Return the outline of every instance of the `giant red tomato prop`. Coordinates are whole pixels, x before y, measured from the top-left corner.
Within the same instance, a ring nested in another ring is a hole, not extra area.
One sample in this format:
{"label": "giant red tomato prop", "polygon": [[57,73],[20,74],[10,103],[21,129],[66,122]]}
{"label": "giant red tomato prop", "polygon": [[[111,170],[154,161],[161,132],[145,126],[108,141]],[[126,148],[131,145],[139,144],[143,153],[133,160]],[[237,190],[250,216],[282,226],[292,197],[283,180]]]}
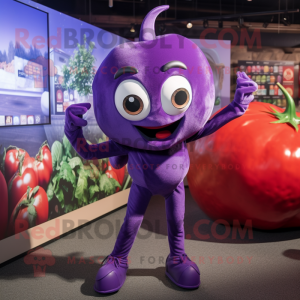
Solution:
{"label": "giant red tomato prop", "polygon": [[213,219],[222,219],[232,223],[236,219],[242,224],[248,224],[252,222],[252,226],[261,229],[274,229],[282,227],[295,227],[300,226],[300,133],[298,124],[300,124],[300,114],[296,114],[294,101],[282,86],[278,84],[287,99],[287,106],[285,110],[269,104],[256,102],[251,103],[244,115],[230,122],[214,133],[195,142],[189,148],[191,165],[187,177],[192,196],[204,212]]}

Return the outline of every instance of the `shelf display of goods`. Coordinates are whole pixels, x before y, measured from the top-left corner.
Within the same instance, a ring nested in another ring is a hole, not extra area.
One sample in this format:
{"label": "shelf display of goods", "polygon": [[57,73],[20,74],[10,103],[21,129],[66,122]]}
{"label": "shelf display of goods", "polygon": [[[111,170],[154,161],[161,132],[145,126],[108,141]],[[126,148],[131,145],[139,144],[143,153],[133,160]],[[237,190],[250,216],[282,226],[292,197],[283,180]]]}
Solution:
{"label": "shelf display of goods", "polygon": [[191,165],[187,177],[191,194],[199,206],[207,215],[215,220],[221,219],[233,224],[236,219],[242,224],[260,229],[269,230],[284,227],[300,227],[300,188],[299,181],[300,159],[300,113],[296,113],[294,100],[279,82],[278,86],[286,98],[286,110],[270,104],[257,102],[252,102],[244,115],[230,122],[214,133],[190,144],[189,148]]}
{"label": "shelf display of goods", "polygon": [[286,107],[286,100],[280,88],[276,84],[276,82],[280,83],[284,87],[291,97],[294,97],[294,62],[284,61],[283,62],[277,61],[238,61],[238,69],[247,73],[248,77],[255,81],[258,85],[258,89],[254,95],[254,101],[262,102],[272,104],[281,107]]}

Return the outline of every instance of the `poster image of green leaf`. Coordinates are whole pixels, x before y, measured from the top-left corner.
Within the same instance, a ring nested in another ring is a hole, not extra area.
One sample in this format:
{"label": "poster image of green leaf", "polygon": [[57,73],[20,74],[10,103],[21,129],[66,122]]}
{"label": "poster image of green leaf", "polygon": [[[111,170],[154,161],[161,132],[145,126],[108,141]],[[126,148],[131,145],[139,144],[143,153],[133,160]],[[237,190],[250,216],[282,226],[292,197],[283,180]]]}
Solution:
{"label": "poster image of green leaf", "polygon": [[62,160],[63,154],[63,146],[59,141],[55,141],[52,146],[51,149],[52,160],[53,170],[58,170],[59,168],[59,166]]}
{"label": "poster image of green leaf", "polygon": [[[49,203],[50,213],[49,220],[63,214],[97,201],[113,194],[120,190],[124,190],[130,186],[131,179],[128,174],[122,185],[116,179],[108,177],[108,172],[110,167],[108,159],[98,160],[84,160],[76,153],[66,137],[64,136],[61,143],[59,140],[54,142],[51,149],[53,160],[53,173],[47,190],[47,194]],[[106,139],[96,137],[95,143],[103,142]]]}

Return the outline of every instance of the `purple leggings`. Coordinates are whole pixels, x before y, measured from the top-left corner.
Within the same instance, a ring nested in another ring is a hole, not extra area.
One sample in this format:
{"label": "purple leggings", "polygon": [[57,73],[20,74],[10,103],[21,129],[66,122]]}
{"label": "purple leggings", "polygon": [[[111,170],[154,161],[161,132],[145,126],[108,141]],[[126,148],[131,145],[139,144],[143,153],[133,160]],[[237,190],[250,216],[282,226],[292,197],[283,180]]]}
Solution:
{"label": "purple leggings", "polygon": [[[143,219],[146,209],[151,198],[152,194],[149,190],[133,183],[130,191],[126,214],[124,221],[117,238],[113,251],[110,255],[117,257],[127,257],[133,244]],[[182,181],[171,194],[165,196],[165,201],[167,218],[168,228],[168,237],[171,256],[178,256],[185,253],[184,246],[184,224],[185,202],[185,192],[183,183]]]}

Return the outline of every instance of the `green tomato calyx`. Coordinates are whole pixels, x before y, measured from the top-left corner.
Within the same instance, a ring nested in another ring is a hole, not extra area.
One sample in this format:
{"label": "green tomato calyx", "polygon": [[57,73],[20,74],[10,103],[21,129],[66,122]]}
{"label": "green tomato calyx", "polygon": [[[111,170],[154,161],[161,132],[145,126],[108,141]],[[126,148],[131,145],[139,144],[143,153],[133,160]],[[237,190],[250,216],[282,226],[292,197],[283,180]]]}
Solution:
{"label": "green tomato calyx", "polygon": [[276,110],[272,107],[271,107],[274,112],[275,113],[269,112],[269,113],[275,116],[278,120],[270,123],[288,123],[293,126],[296,130],[297,131],[299,130],[298,126],[300,123],[300,117],[297,116],[296,111],[295,103],[292,97],[291,96],[283,86],[279,83],[277,83],[278,87],[280,88],[284,95],[287,103],[285,111],[281,113]]}

